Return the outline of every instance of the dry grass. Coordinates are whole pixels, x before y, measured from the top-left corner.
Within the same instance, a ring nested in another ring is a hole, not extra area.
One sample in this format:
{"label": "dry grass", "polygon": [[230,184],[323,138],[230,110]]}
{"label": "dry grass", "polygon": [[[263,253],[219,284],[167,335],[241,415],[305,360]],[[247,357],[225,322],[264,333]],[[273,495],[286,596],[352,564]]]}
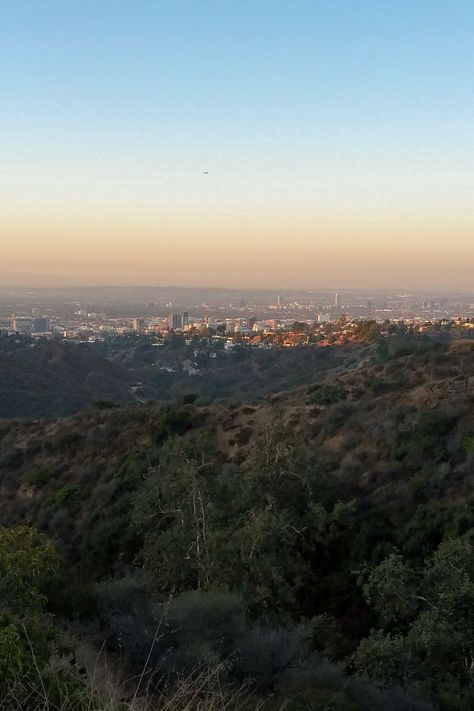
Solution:
{"label": "dry grass", "polygon": [[207,669],[179,680],[158,693],[146,688],[142,691],[137,687],[131,697],[125,691],[131,685],[116,686],[110,682],[105,690],[98,691],[92,679],[85,680],[74,672],[59,674],[48,674],[46,679],[36,674],[20,679],[5,690],[0,701],[0,710],[5,711],[251,711],[263,708],[263,704],[245,687],[230,691],[221,687],[220,679],[223,669],[219,666],[211,669]]}
{"label": "dry grass", "polygon": [[40,669],[34,649],[30,642],[33,665],[28,675],[22,675],[9,685],[1,684],[0,711],[256,711],[263,708],[263,703],[257,699],[247,686],[236,689],[223,688],[221,681],[229,662],[224,662],[194,671],[170,682],[154,670],[150,669],[148,665],[159,631],[159,625],[150,649],[150,653],[142,671],[137,677],[125,679],[109,666],[102,650],[97,654],[89,671],[82,667],[82,673],[69,665],[67,660],[53,659],[47,669]]}

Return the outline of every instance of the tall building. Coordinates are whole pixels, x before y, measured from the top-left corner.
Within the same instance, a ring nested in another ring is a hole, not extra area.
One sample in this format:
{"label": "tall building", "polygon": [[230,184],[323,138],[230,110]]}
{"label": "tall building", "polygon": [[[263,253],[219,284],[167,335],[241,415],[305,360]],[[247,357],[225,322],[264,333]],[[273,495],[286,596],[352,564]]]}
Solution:
{"label": "tall building", "polygon": [[182,316],[182,324],[183,328],[187,328],[189,325],[189,316],[188,312],[184,312]]}
{"label": "tall building", "polygon": [[285,304],[285,297],[282,295],[278,295],[277,300],[277,304],[278,308],[283,308]]}
{"label": "tall building", "polygon": [[26,334],[31,333],[32,329],[32,323],[30,319],[17,317],[15,314],[12,314],[10,321],[11,330],[15,333],[22,334]]}
{"label": "tall building", "polygon": [[217,324],[217,320],[209,315],[205,315],[204,319],[204,323],[206,327],[210,328],[214,328]]}
{"label": "tall building", "polygon": [[134,331],[138,334],[143,334],[145,331],[145,321],[142,317],[137,317],[132,320],[132,327]]}
{"label": "tall building", "polygon": [[168,318],[168,324],[169,330],[177,330],[182,328],[183,322],[183,318],[181,314],[179,314],[173,313],[175,314],[170,314]]}
{"label": "tall building", "polygon": [[34,317],[33,322],[33,333],[46,333],[50,332],[51,328],[50,321],[48,317],[44,316],[42,317]]}
{"label": "tall building", "polygon": [[341,305],[341,301],[340,294],[336,293],[335,296],[334,303],[335,307],[339,307]]}

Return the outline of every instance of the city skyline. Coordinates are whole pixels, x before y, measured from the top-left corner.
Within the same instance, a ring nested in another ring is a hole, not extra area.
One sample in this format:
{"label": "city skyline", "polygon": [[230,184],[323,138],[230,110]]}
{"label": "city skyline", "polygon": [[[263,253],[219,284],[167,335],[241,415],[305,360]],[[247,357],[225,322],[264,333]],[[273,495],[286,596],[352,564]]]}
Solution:
{"label": "city skyline", "polygon": [[225,4],[211,1],[93,3],[89,0],[76,6],[51,0],[39,4],[22,0],[2,10],[0,57],[8,70],[0,80],[4,108],[0,122],[0,197],[1,269],[13,283],[26,283],[20,275],[31,274],[30,285],[80,284],[161,285],[286,288],[391,288],[471,291],[474,244],[473,176],[474,140],[470,127],[474,106],[471,88],[473,6],[465,1],[378,4],[371,0],[333,4],[303,0],[295,6],[282,0]]}

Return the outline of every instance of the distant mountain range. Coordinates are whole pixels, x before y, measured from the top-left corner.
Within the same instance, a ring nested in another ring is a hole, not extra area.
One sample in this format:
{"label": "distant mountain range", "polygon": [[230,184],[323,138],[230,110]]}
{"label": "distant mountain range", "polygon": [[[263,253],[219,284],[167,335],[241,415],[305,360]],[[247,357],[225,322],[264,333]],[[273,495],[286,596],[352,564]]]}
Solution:
{"label": "distant mountain range", "polygon": [[14,288],[19,287],[27,288],[42,287],[59,287],[67,284],[70,285],[75,282],[69,278],[61,275],[41,274],[17,272],[0,272],[0,287],[10,287]]}

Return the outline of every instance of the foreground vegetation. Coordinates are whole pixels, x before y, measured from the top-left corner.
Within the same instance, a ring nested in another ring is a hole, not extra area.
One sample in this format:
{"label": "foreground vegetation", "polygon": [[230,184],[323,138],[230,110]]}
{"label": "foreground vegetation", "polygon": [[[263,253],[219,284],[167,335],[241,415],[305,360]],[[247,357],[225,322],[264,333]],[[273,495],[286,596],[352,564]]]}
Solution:
{"label": "foreground vegetation", "polygon": [[52,709],[350,709],[465,710],[473,708],[474,630],[474,348],[463,343],[422,348],[409,354],[380,349],[372,363],[257,404],[202,406],[188,398],[172,406],[115,407],[106,403],[72,418],[41,422],[5,421],[0,426],[0,602],[0,686],[3,709]]}

